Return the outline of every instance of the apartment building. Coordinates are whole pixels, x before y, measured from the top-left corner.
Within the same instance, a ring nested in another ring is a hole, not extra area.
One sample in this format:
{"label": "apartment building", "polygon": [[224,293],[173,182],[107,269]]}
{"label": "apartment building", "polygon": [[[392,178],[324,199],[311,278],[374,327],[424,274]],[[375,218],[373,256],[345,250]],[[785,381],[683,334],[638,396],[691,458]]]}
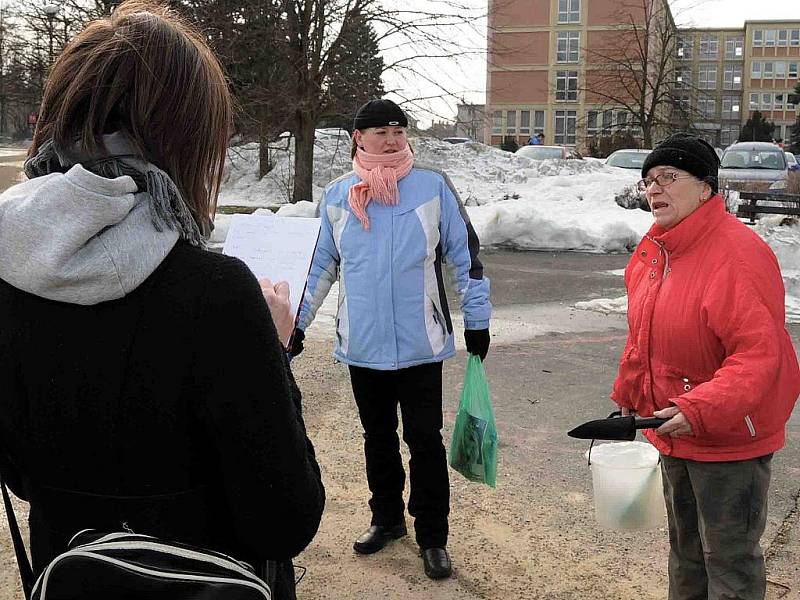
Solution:
{"label": "apartment building", "polygon": [[676,117],[676,125],[691,126],[716,147],[725,147],[738,139],[742,118],[745,111],[742,100],[746,57],[744,29],[681,29],[678,33],[674,66],[674,98],[683,108],[683,119]]}
{"label": "apartment building", "polygon": [[789,102],[789,97],[800,80],[798,76],[800,65],[800,20],[792,21],[749,21],[745,23],[745,35],[747,52],[744,69],[747,75],[742,98],[746,100],[747,116],[757,110],[761,111],[767,119],[775,123],[774,137],[786,140],[790,135],[791,128],[796,121],[799,107]]}
{"label": "apartment building", "polygon": [[[560,144],[585,148],[589,137],[628,126],[632,114],[622,106],[613,104],[602,91],[614,82],[598,76],[599,63],[623,40],[635,39],[634,30],[648,32],[651,60],[660,47],[670,48],[668,86],[680,110],[675,111],[676,125],[694,128],[716,146],[726,146],[737,140],[742,126],[754,110],[759,110],[776,123],[775,137],[786,138],[796,118],[796,107],[788,102],[788,94],[798,82],[797,68],[800,61],[800,21],[749,21],[741,28],[711,29],[676,29],[666,0],[490,0],[487,73],[486,141],[495,146],[500,145],[504,137],[512,137],[522,145],[533,133],[544,132],[546,144]],[[658,23],[645,22],[646,14],[663,15]]]}
{"label": "apartment building", "polygon": [[478,142],[485,143],[486,116],[485,111],[485,106],[482,104],[458,104],[455,128],[455,137],[466,137]]}
{"label": "apartment building", "polygon": [[524,144],[532,134],[544,133],[546,144],[581,146],[587,137],[617,127],[625,127],[631,113],[620,106],[609,106],[608,99],[597,93],[602,87],[596,67],[602,58],[619,48],[620,41],[631,38],[632,23],[644,30],[645,10],[657,4],[666,8],[660,13],[671,21],[667,0],[490,0],[487,75],[487,142],[498,146],[504,137],[510,136]]}

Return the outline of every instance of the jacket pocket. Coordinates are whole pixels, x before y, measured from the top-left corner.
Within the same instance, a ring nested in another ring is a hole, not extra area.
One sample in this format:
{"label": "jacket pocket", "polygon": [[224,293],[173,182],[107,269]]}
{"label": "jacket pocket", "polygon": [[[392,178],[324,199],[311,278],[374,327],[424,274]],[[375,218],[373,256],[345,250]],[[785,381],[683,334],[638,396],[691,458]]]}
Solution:
{"label": "jacket pocket", "polygon": [[443,315],[432,298],[426,294],[425,301],[425,323],[428,340],[432,350],[435,355],[442,351],[446,343],[448,335],[446,322]]}

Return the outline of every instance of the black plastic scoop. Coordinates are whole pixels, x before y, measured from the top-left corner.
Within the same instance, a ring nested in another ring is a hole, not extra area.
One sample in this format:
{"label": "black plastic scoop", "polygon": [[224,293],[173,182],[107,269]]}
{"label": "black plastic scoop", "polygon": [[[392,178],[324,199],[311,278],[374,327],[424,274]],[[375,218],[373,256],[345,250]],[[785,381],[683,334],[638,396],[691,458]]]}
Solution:
{"label": "black plastic scoop", "polygon": [[589,421],[569,431],[568,435],[573,438],[599,440],[630,441],[635,439],[637,429],[657,428],[669,420],[662,418],[637,418],[631,415]]}

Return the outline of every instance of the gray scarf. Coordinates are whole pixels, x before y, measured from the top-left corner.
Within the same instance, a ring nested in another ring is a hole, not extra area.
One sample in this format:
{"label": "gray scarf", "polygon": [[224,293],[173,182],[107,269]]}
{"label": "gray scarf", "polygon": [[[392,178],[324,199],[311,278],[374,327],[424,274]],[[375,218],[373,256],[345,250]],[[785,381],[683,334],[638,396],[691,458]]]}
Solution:
{"label": "gray scarf", "polygon": [[101,177],[111,179],[130,175],[140,192],[146,192],[149,197],[149,206],[152,223],[157,231],[162,231],[166,228],[178,232],[180,238],[197,247],[206,248],[206,241],[178,189],[167,173],[138,157],[134,147],[124,134],[116,132],[102,137],[105,149],[99,148],[93,153],[82,152],[77,144],[66,150],[57,149],[51,138],[42,144],[36,155],[27,159],[23,168],[26,176],[30,179],[54,173],[65,173],[76,164]]}

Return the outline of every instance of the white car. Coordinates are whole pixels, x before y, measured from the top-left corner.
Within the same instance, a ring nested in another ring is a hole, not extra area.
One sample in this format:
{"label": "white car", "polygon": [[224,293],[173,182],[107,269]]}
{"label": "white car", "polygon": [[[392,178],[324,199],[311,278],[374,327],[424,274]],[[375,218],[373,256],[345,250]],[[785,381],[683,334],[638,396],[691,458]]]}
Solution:
{"label": "white car", "polygon": [[641,170],[647,156],[653,150],[647,149],[621,149],[612,153],[605,161],[606,165],[620,168]]}

